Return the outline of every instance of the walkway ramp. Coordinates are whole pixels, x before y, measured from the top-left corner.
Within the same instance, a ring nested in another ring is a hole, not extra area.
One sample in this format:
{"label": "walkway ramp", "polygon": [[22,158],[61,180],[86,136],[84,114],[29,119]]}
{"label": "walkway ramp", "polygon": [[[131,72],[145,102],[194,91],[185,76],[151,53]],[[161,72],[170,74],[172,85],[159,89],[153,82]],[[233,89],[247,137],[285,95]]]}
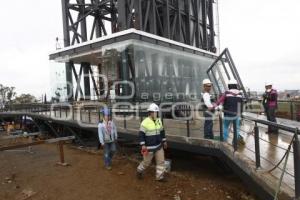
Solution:
{"label": "walkway ramp", "polygon": [[[256,193],[261,199],[273,199],[281,175],[283,170],[283,161],[279,164],[286,152],[294,136],[292,132],[296,127],[300,127],[298,122],[287,120],[279,119],[279,124],[283,127],[289,127],[285,131],[281,131],[278,135],[270,135],[265,133],[267,121],[261,116],[249,113],[245,113],[242,121],[241,132],[246,142],[246,146],[241,146],[235,150],[232,144],[232,133],[229,142],[223,142],[219,140],[220,136],[219,118],[215,118],[215,123],[214,130],[215,136],[219,136],[217,140],[208,140],[203,138],[203,120],[195,118],[186,120],[178,120],[163,118],[163,121],[170,147],[176,149],[183,150],[188,152],[217,157],[218,158],[232,168],[235,173],[241,177],[249,187],[249,189]],[[99,114],[96,109],[83,110],[79,111],[75,109],[71,111],[67,109],[61,109],[53,111],[45,110],[41,110],[33,112],[29,111],[22,111],[6,112],[0,113],[2,119],[9,117],[19,118],[26,115],[37,121],[45,121],[56,129],[57,125],[65,127],[70,127],[75,131],[89,131],[97,134],[97,123],[99,120]],[[139,128],[139,124],[143,117],[130,117],[119,112],[115,111],[115,120],[119,132],[122,137],[136,140]],[[280,199],[293,199],[295,196],[295,184],[294,149],[291,148],[281,188]],[[268,171],[275,167],[271,172]]]}

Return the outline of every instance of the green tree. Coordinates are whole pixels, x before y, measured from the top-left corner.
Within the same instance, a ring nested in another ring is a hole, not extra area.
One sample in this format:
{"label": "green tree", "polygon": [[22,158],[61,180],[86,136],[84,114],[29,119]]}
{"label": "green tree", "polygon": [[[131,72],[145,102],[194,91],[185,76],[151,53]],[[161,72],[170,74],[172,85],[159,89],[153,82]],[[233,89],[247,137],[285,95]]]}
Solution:
{"label": "green tree", "polygon": [[0,84],[0,105],[3,106],[7,103],[8,100],[7,95],[9,91],[10,87],[5,86],[2,84]]}
{"label": "green tree", "polygon": [[31,103],[33,103],[37,102],[37,101],[36,97],[30,94],[22,94],[18,96],[16,96],[16,97],[13,101],[14,104]]}
{"label": "green tree", "polygon": [[9,101],[10,103],[15,96],[16,96],[15,87],[8,87],[7,96],[8,103]]}

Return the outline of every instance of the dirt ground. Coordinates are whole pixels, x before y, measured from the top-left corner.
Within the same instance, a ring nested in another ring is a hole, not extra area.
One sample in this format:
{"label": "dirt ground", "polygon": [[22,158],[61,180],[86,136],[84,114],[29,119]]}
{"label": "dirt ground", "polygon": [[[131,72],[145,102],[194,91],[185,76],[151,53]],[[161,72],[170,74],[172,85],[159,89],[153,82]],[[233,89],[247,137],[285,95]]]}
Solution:
{"label": "dirt ground", "polygon": [[187,200],[206,199],[204,200],[252,199],[256,199],[248,193],[245,186],[235,175],[226,173],[210,158],[188,155],[182,152],[172,152],[172,171],[168,176],[168,181],[164,183],[154,181],[154,168],[149,168],[143,180],[137,180],[135,176],[135,170],[137,166],[136,157],[138,155],[131,151],[123,150],[117,154],[113,162],[113,169],[109,171],[103,168],[102,150],[91,153],[81,150],[69,144],[65,148],[65,160],[71,165],[67,167],[58,166],[55,164],[59,159],[57,145],[42,145],[33,147],[33,155],[27,152],[17,151],[10,151],[0,152],[0,200],[23,200],[27,199],[34,200],[99,200],[104,199],[129,200],[155,200],[160,199]]}

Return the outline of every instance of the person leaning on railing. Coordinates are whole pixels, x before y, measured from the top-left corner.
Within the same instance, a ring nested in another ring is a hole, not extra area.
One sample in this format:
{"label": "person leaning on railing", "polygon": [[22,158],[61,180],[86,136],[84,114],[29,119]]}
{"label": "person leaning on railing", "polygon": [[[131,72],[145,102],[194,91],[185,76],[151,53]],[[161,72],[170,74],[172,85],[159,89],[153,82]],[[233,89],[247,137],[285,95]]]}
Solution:
{"label": "person leaning on railing", "polygon": [[223,135],[224,141],[228,141],[228,137],[229,127],[231,123],[235,123],[236,127],[236,137],[238,140],[239,144],[244,145],[245,145],[244,139],[243,138],[240,134],[240,121],[243,105],[243,97],[242,92],[238,89],[238,85],[236,80],[229,80],[228,84],[228,88],[229,90],[224,93],[217,101],[214,105],[215,108],[220,105],[223,105],[224,114],[223,127]]}

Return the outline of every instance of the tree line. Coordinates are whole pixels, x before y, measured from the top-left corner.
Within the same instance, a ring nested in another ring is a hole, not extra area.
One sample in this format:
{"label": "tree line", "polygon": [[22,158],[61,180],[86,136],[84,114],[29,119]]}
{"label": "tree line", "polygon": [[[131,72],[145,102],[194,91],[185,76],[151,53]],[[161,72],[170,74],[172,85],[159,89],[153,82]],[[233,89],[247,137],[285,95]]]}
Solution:
{"label": "tree line", "polygon": [[32,103],[37,102],[37,101],[36,97],[30,94],[25,94],[23,93],[19,95],[17,95],[16,89],[15,87],[7,86],[0,84],[0,107],[2,108],[6,106],[7,105],[13,104],[28,103]]}

